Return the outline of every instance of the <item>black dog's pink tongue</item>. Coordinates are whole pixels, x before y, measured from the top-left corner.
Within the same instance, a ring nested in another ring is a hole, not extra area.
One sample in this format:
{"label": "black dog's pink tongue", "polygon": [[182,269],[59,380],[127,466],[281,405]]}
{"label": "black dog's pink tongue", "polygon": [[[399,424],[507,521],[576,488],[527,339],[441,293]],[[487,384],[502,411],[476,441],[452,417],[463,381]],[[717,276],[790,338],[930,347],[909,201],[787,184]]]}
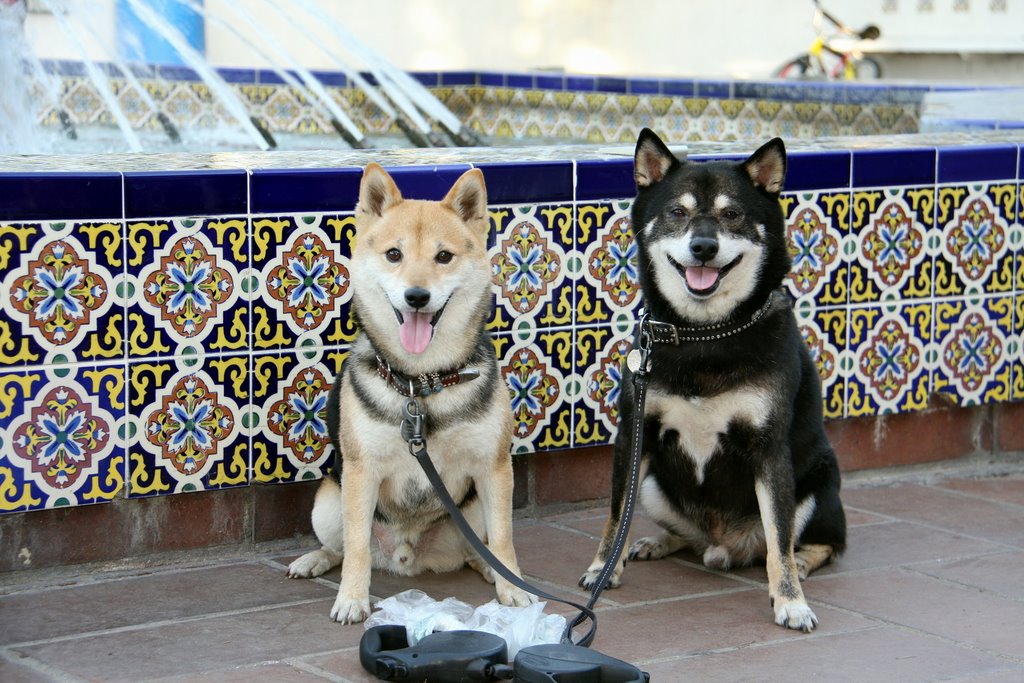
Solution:
{"label": "black dog's pink tongue", "polygon": [[406,312],[402,313],[403,320],[399,329],[399,336],[402,347],[408,352],[414,354],[419,354],[426,350],[432,338],[432,313],[412,312]]}
{"label": "black dog's pink tongue", "polygon": [[685,269],[686,280],[691,289],[695,291],[702,291],[711,288],[717,281],[719,274],[719,269],[705,266],[692,266]]}

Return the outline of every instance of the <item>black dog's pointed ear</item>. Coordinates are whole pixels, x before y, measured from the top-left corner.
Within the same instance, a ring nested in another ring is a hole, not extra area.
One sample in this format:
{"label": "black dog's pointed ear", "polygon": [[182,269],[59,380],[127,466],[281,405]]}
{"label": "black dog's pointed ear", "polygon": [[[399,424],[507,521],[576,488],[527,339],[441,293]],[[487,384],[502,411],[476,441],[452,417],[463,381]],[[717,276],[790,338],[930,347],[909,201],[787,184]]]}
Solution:
{"label": "black dog's pointed ear", "polygon": [[783,187],[787,165],[786,151],[783,141],[776,137],[765,144],[751,155],[743,164],[754,185],[771,194],[779,194]]}
{"label": "black dog's pointed ear", "polygon": [[675,157],[660,138],[650,129],[644,128],[639,135],[634,158],[634,177],[638,187],[648,187],[662,180],[670,169],[679,163]]}

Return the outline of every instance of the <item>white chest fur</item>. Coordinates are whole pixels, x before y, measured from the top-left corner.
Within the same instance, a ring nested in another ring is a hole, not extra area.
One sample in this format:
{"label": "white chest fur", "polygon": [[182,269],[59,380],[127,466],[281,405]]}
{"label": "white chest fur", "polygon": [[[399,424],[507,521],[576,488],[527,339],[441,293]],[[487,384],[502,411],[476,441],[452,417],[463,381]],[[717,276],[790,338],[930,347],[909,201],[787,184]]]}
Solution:
{"label": "white chest fur", "polygon": [[656,418],[661,421],[661,438],[667,431],[677,431],[679,447],[694,463],[697,482],[703,482],[705,466],[719,448],[719,441],[732,422],[744,422],[755,427],[763,427],[769,418],[771,406],[770,391],[755,387],[747,387],[716,395],[712,397],[686,398],[653,391],[648,395],[646,409],[647,419]]}

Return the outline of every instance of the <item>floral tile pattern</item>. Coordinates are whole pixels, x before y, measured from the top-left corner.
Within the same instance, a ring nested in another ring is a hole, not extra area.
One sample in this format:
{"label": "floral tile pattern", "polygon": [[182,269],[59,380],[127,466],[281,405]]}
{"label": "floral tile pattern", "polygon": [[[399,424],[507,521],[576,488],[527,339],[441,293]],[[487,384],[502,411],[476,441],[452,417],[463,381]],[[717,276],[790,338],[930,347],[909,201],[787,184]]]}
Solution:
{"label": "floral tile pattern", "polygon": [[954,299],[937,302],[935,306],[935,341],[937,358],[932,391],[941,392],[960,406],[1009,401],[1011,397],[1013,365],[1010,358],[1010,351],[1014,344],[1014,297],[995,296],[978,299]]}
{"label": "floral tile pattern", "polygon": [[632,201],[619,201],[594,204],[578,204],[577,209],[576,251],[583,262],[576,287],[576,321],[579,326],[615,321],[635,319],[641,304],[638,275],[636,266],[637,248],[632,236],[630,216]]}
{"label": "floral tile pattern", "polygon": [[124,351],[120,348],[123,314],[118,289],[123,286],[121,253],[122,229],[120,221],[86,223],[64,222],[0,224],[0,288],[3,310],[8,313],[0,322],[0,336],[6,348],[0,359],[0,365],[14,366],[53,362],[95,361],[119,357]]}
{"label": "floral tile pattern", "polygon": [[942,238],[933,232],[935,200],[934,187],[905,187],[854,192],[852,232],[855,252],[851,265],[851,303],[858,303],[926,298],[932,296],[933,282],[932,275],[935,244]]}
{"label": "floral tile pattern", "polygon": [[253,397],[248,425],[252,436],[253,466],[252,479],[258,483],[273,483],[318,478],[334,457],[326,424],[327,419],[326,400],[335,376],[340,372],[345,353],[344,349],[332,350],[310,347],[298,353],[260,354],[253,356]]}
{"label": "floral tile pattern", "polygon": [[125,370],[123,366],[56,365],[45,368],[0,373],[0,512],[11,512],[106,502],[123,494],[125,479]]}
{"label": "floral tile pattern", "polygon": [[[326,395],[357,332],[350,313],[350,256],[355,238],[352,212],[358,173],[353,167],[308,176],[259,167],[227,170],[203,187],[224,188],[215,210],[182,183],[198,171],[105,174],[101,202],[80,189],[66,206],[102,208],[63,217],[41,203],[12,203],[0,197],[0,513],[321,477],[334,455],[326,436]],[[1019,141],[986,147],[925,141],[916,149],[801,152],[791,156],[789,190],[781,197],[794,269],[785,284],[819,375],[828,419],[925,410],[939,394],[962,406],[1024,400],[1024,191]],[[492,233],[488,243],[495,307],[489,326],[515,417],[514,450],[525,453],[611,443],[618,428],[617,397],[641,297],[630,220],[632,177],[622,157],[568,157],[553,147],[543,169],[492,153],[445,151],[445,172],[479,163],[488,179]],[[508,79],[432,86],[477,131],[491,135],[559,137],[632,144],[640,121],[675,141],[914,130],[919,100],[875,101],[853,88],[810,102],[780,87],[655,81],[652,90],[573,88],[559,75],[515,85]],[[331,124],[283,85],[256,81],[234,85],[271,129],[298,133],[327,131]],[[214,126],[216,106],[206,87],[174,79],[144,83],[172,120]],[[67,76],[61,100],[76,122],[103,121],[102,103],[85,80]],[[394,124],[367,96],[339,81],[331,90],[344,110],[361,113],[369,132],[394,132]],[[405,167],[402,182],[430,189],[444,176],[410,151],[380,157]],[[155,115],[128,85],[113,81],[136,126],[155,128]],[[0,172],[0,183],[25,182]]]}
{"label": "floral tile pattern", "polygon": [[932,304],[928,302],[894,304],[878,307],[858,307],[851,309],[849,346],[852,354],[852,372],[848,384],[847,415],[851,417],[922,410],[928,405],[931,376],[928,350],[932,327]]}
{"label": "floral tile pattern", "polygon": [[150,220],[127,223],[129,251],[127,284],[131,293],[127,317],[129,355],[133,357],[176,355],[185,352],[193,353],[202,348],[215,352],[236,351],[248,348],[248,284],[241,276],[248,264],[247,223],[246,218],[176,218],[163,220]]}
{"label": "floral tile pattern", "polygon": [[286,349],[307,343],[334,345],[350,343],[355,333],[347,308],[350,298],[348,261],[354,236],[354,222],[352,216],[316,214],[311,216],[253,217],[253,239],[252,270],[257,282],[253,303],[253,346],[254,350]]}
{"label": "floral tile pattern", "polygon": [[497,291],[496,311],[490,325],[494,332],[571,325],[573,310],[573,289],[568,280],[568,256],[573,247],[573,207],[557,206],[517,206],[489,210],[495,237],[491,252],[491,276]]}
{"label": "floral tile pattern", "polygon": [[786,227],[792,262],[790,275],[786,285],[791,295],[797,299],[808,299],[818,306],[834,306],[848,303],[850,272],[849,256],[851,235],[851,194],[846,190],[783,194],[781,201],[786,218]]}
{"label": "floral tile pattern", "polygon": [[250,365],[248,356],[238,355],[204,358],[199,355],[178,359],[155,359],[130,363],[128,370],[128,404],[130,413],[129,468],[129,497],[204,490],[247,485],[250,479],[249,438],[242,417],[250,392]]}
{"label": "floral tile pattern", "polygon": [[937,193],[937,224],[941,237],[941,251],[935,267],[935,295],[940,296],[956,296],[1008,292],[1012,290],[1014,261],[1009,248],[1009,227],[1016,219],[1017,183],[1000,183],[965,186],[939,186]]}

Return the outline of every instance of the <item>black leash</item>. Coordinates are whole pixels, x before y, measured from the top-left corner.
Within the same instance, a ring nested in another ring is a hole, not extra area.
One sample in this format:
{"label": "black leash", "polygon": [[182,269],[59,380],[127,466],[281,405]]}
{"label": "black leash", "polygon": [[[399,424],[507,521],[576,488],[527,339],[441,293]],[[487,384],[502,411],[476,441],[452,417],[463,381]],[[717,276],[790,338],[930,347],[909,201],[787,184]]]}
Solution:
{"label": "black leash", "polygon": [[[569,605],[579,610],[579,614],[568,623],[561,642],[589,647],[596,633],[596,618],[593,608],[618,563],[627,537],[636,501],[643,441],[643,418],[649,367],[649,356],[653,343],[648,313],[642,311],[634,348],[630,353],[630,368],[633,372],[634,402],[630,474],[627,482],[625,499],[612,549],[591,591],[591,595],[586,605],[552,595],[531,585],[510,570],[494,556],[467,522],[445,486],[430,458],[423,433],[423,415],[415,398],[410,398],[403,410],[402,434],[409,446],[410,454],[415,457],[455,523],[477,553],[500,575],[514,585],[541,598]],[[578,641],[572,642],[572,633],[575,628],[589,620],[590,628]]]}
{"label": "black leash", "polygon": [[[634,345],[627,362],[632,373],[635,392],[632,431],[631,465],[617,531],[611,550],[585,605],[553,595],[530,584],[510,570],[494,556],[465,519],[430,459],[423,430],[424,416],[415,397],[409,398],[403,409],[402,435],[455,524],[479,555],[503,578],[519,588],[546,600],[553,600],[576,608],[579,614],[568,622],[559,645],[544,645],[525,648],[517,655],[515,669],[497,663],[502,656],[493,649],[494,642],[482,641],[479,632],[450,632],[446,635],[433,634],[422,640],[436,639],[426,647],[436,647],[445,668],[451,664],[443,658],[454,652],[465,653],[468,647],[475,655],[467,661],[480,668],[481,680],[516,676],[516,680],[553,680],[556,672],[596,675],[586,680],[627,682],[648,680],[648,676],[631,665],[600,653],[583,649],[591,645],[596,634],[597,618],[593,609],[617,565],[627,538],[637,497],[643,440],[643,417],[653,337],[648,314],[642,311]],[[405,637],[402,627],[378,627],[367,632],[360,652],[364,667],[387,680],[402,680],[411,673],[407,664],[392,656],[379,656],[382,650],[398,652]],[[573,631],[588,620],[591,626],[577,642],[572,640]],[[442,668],[430,672],[437,674],[453,670]],[[418,651],[412,658],[419,658],[423,653]],[[390,648],[382,644],[390,638]],[[532,678],[535,673],[543,678]]]}

